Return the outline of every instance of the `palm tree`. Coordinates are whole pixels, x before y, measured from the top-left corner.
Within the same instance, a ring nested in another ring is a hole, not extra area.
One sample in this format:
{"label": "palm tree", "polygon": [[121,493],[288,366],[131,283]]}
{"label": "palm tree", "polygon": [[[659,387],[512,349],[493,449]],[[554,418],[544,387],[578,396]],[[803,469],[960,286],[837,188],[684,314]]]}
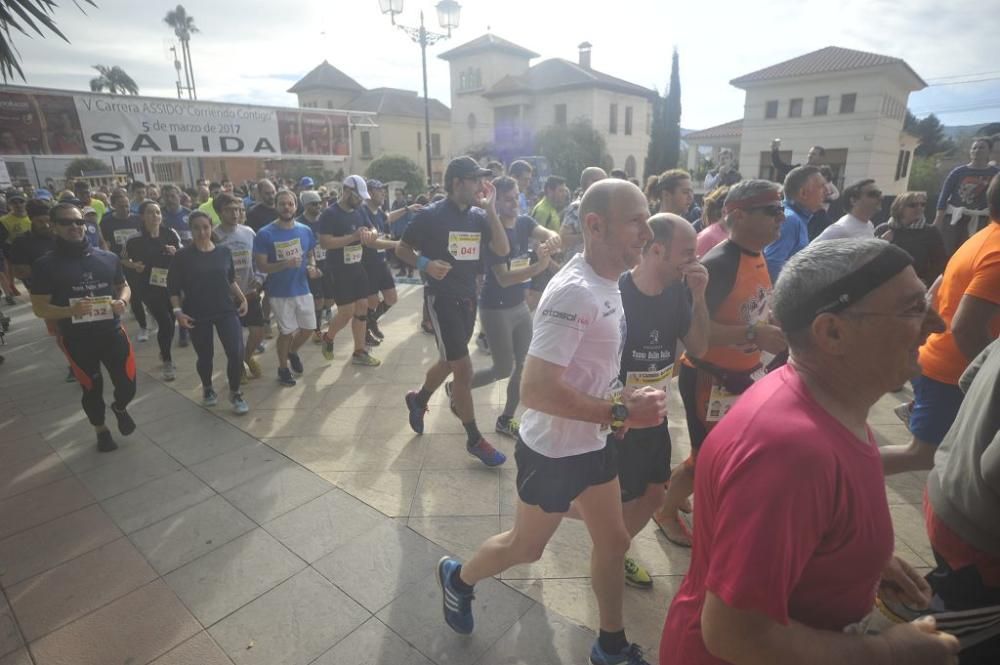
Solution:
{"label": "palm tree", "polygon": [[184,7],[178,3],[176,9],[169,11],[163,21],[173,29],[175,34],[181,43],[184,62],[184,71],[188,89],[193,97],[197,99],[195,83],[189,43],[191,35],[199,31],[194,22],[194,18],[188,15]]}
{"label": "palm tree", "polygon": [[101,92],[106,90],[111,94],[122,94],[137,95],[139,92],[139,88],[135,81],[119,66],[94,65],[94,67],[101,75],[90,80],[90,89],[94,92]]}
{"label": "palm tree", "polygon": [[[65,35],[58,29],[52,17],[58,4],[55,0],[0,0],[0,77],[5,83],[16,74],[22,80],[26,80],[19,62],[20,58],[10,39],[12,29],[30,37],[29,29],[44,39],[47,31],[53,33],[65,41],[69,42]],[[88,4],[97,7],[93,0],[82,0]]]}

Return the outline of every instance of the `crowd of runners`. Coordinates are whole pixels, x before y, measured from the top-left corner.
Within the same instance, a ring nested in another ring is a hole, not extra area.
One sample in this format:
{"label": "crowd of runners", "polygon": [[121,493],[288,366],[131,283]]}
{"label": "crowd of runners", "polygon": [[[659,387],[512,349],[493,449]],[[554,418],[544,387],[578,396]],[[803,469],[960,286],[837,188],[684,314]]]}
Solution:
{"label": "crowd of runners", "polygon": [[[145,344],[155,323],[162,381],[176,379],[175,345],[193,348],[205,408],[219,403],[212,379],[216,336],[224,352],[229,405],[239,415],[249,411],[240,386],[262,379],[267,365],[283,387],[307,371],[298,352],[311,339],[332,362],[339,333],[350,328],[350,363],[379,372],[380,319],[398,302],[395,278],[420,273],[424,297],[423,331],[434,335],[438,356],[421,385],[395,396],[418,436],[433,392],[443,388],[467,435],[466,451],[491,468],[508,461],[488,440],[494,433],[513,439],[518,499],[512,529],[487,539],[467,562],[445,556],[437,567],[446,624],[459,633],[472,633],[474,584],[516,565],[538,560],[563,518],[584,520],[593,543],[591,573],[600,616],[590,661],[596,665],[647,662],[626,636],[622,610],[624,584],[650,589],[654,582],[640,562],[628,556],[630,542],[652,519],[673,546],[693,548],[691,567],[666,616],[658,661],[665,664],[760,663],[986,664],[1000,662],[1000,271],[1000,169],[990,161],[991,139],[973,141],[969,163],[951,173],[929,221],[925,192],[905,192],[890,202],[869,178],[836,189],[817,145],[804,165],[782,165],[783,183],[741,177],[729,154],[705,181],[714,187],[696,205],[692,175],[675,168],[640,184],[593,166],[582,171],[574,194],[563,177],[549,177],[535,195],[528,163],[482,165],[471,157],[456,157],[446,168],[443,187],[411,200],[378,181],[350,174],[335,193],[318,190],[309,177],[295,183],[258,182],[238,192],[228,180],[189,191],[136,183],[103,194],[80,182],[63,193],[8,191],[1,225],[6,303],[17,303],[17,279],[29,290],[31,306],[65,355],[101,452],[118,447],[106,424],[101,364],[114,387],[111,410],[124,437],[136,428],[126,408],[136,393],[137,360],[122,320],[129,309]],[[887,474],[930,469],[924,511],[937,566],[925,578],[896,556],[885,487]],[[896,411],[913,435],[909,445],[879,447],[865,420],[877,400],[909,383],[915,398]],[[666,394],[676,388],[684,406],[692,453],[672,469]],[[508,379],[504,410],[485,436],[477,422],[472,391]],[[866,618],[876,604],[899,625],[871,635]],[[476,369],[469,351],[478,326],[488,365]],[[276,359],[266,360],[266,340],[272,338]]]}

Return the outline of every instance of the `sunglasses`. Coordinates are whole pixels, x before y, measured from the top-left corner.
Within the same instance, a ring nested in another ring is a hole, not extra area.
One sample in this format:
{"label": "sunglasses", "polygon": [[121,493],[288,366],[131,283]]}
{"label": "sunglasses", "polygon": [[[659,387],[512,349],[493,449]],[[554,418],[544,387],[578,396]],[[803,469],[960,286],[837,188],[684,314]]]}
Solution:
{"label": "sunglasses", "polygon": [[878,190],[871,190],[864,192],[865,196],[872,198],[880,199],[882,196],[882,192]]}
{"label": "sunglasses", "polygon": [[59,226],[68,227],[73,225],[82,226],[86,226],[86,220],[82,219],[58,219],[60,220],[55,220],[55,224]]}

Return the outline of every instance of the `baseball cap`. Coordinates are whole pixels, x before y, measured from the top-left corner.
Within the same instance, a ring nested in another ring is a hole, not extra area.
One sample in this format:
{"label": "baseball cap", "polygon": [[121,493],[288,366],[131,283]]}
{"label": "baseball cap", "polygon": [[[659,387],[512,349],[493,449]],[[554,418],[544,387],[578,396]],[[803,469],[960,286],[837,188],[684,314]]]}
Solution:
{"label": "baseball cap", "polygon": [[300,196],[300,202],[303,207],[311,203],[320,203],[322,200],[321,196],[318,192],[310,190],[303,192]]}
{"label": "baseball cap", "polygon": [[306,186],[310,187],[314,186],[314,180],[308,176],[303,176],[299,181],[299,187],[306,187]]}
{"label": "baseball cap", "polygon": [[40,200],[49,201],[53,200],[54,196],[49,190],[40,188],[34,191],[34,198]]}
{"label": "baseball cap", "polygon": [[82,212],[84,216],[88,215],[89,214],[97,214],[97,211],[92,207],[88,206],[83,208]]}
{"label": "baseball cap", "polygon": [[7,191],[6,195],[6,199],[8,202],[16,200],[27,201],[26,197],[21,191],[14,189]]}
{"label": "baseball cap", "polygon": [[384,189],[386,185],[379,180],[375,179],[367,179],[367,186],[369,191],[373,189]]}
{"label": "baseball cap", "polygon": [[349,175],[343,181],[342,186],[356,191],[360,195],[363,200],[370,200],[370,196],[365,179],[358,175]]}
{"label": "baseball cap", "polygon": [[476,160],[468,156],[462,156],[454,159],[448,164],[445,175],[445,182],[450,183],[453,178],[492,177],[493,175],[492,171],[481,167]]}

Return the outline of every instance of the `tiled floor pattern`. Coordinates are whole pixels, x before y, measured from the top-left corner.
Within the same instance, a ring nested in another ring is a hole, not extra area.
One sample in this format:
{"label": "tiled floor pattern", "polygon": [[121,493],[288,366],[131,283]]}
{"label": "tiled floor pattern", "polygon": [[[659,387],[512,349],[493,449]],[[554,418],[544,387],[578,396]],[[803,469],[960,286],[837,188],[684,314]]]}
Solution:
{"label": "tiled floor pattern", "polygon": [[[220,407],[202,409],[192,349],[175,349],[178,377],[171,385],[159,382],[154,341],[136,345],[140,370],[138,396],[130,410],[140,426],[113,454],[98,454],[80,407],[78,386],[64,383],[65,362],[25,303],[7,311],[15,316],[0,379],[0,665],[174,665],[495,664],[584,662],[593,636],[597,608],[589,587],[589,539],[581,523],[563,523],[541,560],[477,585],[475,634],[461,638],[443,625],[433,565],[447,551],[467,558],[483,539],[511,525],[515,494],[513,460],[499,470],[487,469],[463,451],[464,434],[438,394],[432,401],[425,435],[413,436],[401,407],[404,391],[418,385],[435,352],[432,338],[417,332],[420,292],[403,286],[401,303],[383,319],[387,342],[374,352],[384,361],[380,369],[357,368],[346,362],[348,337],[338,340],[336,360],[328,364],[310,342],[302,353],[308,371],[295,388],[282,388],[273,380],[274,362],[271,350],[261,358],[267,374],[245,388],[252,413],[240,418]],[[631,552],[656,578],[653,591],[626,590],[625,612],[630,635],[655,655],[666,608],[687,567],[689,552],[671,546],[649,527],[635,541]],[[922,569],[932,562],[919,510],[923,479],[910,473],[887,482],[899,553]],[[903,395],[886,397],[873,411],[871,423],[884,441],[904,441],[907,433],[890,411]],[[485,432],[503,407],[504,383],[475,391],[478,418]],[[688,453],[679,398],[670,396],[675,461]],[[494,444],[512,456],[511,441],[493,437]],[[474,352],[477,366],[489,360]]]}

